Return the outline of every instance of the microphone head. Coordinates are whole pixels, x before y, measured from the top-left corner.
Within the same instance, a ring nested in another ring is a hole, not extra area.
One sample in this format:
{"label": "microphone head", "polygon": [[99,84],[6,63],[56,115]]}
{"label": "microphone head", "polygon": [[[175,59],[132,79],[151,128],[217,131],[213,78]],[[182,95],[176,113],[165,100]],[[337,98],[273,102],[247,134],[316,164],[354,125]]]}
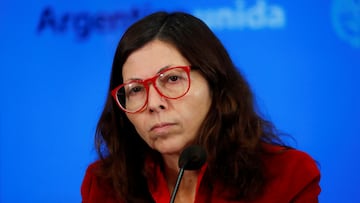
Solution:
{"label": "microphone head", "polygon": [[205,162],[206,162],[207,156],[206,151],[200,146],[196,145],[192,145],[183,150],[183,151],[180,155],[178,163],[179,167],[179,168],[183,168],[185,170],[195,170],[200,169]]}

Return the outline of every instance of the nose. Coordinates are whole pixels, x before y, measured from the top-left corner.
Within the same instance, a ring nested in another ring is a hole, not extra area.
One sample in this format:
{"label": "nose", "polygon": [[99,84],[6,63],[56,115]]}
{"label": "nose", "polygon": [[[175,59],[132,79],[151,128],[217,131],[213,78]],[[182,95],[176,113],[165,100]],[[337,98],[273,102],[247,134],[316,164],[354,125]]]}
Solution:
{"label": "nose", "polygon": [[158,112],[167,108],[167,102],[166,98],[163,97],[157,90],[152,83],[150,86],[149,84],[147,109],[151,112]]}

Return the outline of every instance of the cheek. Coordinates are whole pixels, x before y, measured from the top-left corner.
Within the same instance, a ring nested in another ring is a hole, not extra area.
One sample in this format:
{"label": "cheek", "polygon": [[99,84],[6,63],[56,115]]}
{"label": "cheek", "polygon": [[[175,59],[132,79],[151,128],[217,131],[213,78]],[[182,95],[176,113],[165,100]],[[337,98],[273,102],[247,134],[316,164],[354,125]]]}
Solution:
{"label": "cheek", "polygon": [[211,103],[211,98],[209,90],[207,85],[202,85],[200,86],[198,85],[193,87],[189,93],[187,100],[188,104],[186,108],[188,108],[188,111],[191,117],[196,118],[202,121],[207,114],[209,110]]}
{"label": "cheek", "polygon": [[203,88],[198,88],[194,90],[192,94],[194,98],[198,101],[203,102],[208,102],[210,99],[210,97],[207,89],[205,87]]}
{"label": "cheek", "polygon": [[205,82],[203,83],[192,86],[194,87],[190,89],[190,102],[193,101],[194,105],[198,105],[198,107],[208,108],[211,102],[211,97],[209,88]]}
{"label": "cheek", "polygon": [[141,135],[145,134],[142,132],[146,131],[144,129],[144,123],[142,119],[139,115],[127,114],[127,116],[130,121],[134,126],[136,130],[144,140],[144,137]]}
{"label": "cheek", "polygon": [[203,77],[199,74],[194,73],[192,76],[189,93],[190,93],[191,97],[194,97],[194,99],[199,100],[202,102],[204,102],[208,103],[211,101],[210,88],[205,78]]}

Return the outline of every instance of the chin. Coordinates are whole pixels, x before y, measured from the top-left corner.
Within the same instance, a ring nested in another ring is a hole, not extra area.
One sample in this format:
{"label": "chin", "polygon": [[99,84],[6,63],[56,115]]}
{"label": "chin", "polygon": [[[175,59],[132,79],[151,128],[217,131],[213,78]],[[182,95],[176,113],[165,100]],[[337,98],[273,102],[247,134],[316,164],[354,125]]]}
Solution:
{"label": "chin", "polygon": [[163,145],[155,146],[155,148],[153,148],[162,154],[165,155],[180,154],[182,151],[184,147],[185,146],[181,146],[177,144],[178,145],[165,144]]}

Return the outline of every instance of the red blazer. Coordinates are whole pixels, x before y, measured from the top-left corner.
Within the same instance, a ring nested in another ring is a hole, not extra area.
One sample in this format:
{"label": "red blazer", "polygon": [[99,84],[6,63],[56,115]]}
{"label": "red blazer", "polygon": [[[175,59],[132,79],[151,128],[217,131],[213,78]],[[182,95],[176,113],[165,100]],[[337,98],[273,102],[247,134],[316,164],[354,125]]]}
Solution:
{"label": "red blazer", "polygon": [[[268,181],[263,195],[250,202],[255,203],[314,203],[318,202],[318,196],[321,190],[319,185],[320,177],[320,173],[314,160],[307,154],[298,150],[290,149],[286,149],[283,147],[269,145],[265,145],[268,151],[275,152],[273,153],[264,155],[263,159],[266,167],[266,177]],[[99,162],[95,162],[89,166],[86,172],[81,188],[82,199],[83,203],[113,203],[117,202],[111,192],[110,186],[106,184],[100,178],[95,175],[94,170],[99,166]],[[152,196],[156,203],[168,203],[170,199],[170,193],[168,189],[166,181],[158,165],[155,173],[156,181],[156,188],[154,183],[148,182],[149,189]],[[245,203],[245,201],[229,201],[214,193],[211,194],[202,192],[200,185],[204,173],[206,169],[206,164],[201,170],[198,179],[198,186],[195,198],[195,203]],[[214,191],[221,189],[219,185],[213,185]]]}

